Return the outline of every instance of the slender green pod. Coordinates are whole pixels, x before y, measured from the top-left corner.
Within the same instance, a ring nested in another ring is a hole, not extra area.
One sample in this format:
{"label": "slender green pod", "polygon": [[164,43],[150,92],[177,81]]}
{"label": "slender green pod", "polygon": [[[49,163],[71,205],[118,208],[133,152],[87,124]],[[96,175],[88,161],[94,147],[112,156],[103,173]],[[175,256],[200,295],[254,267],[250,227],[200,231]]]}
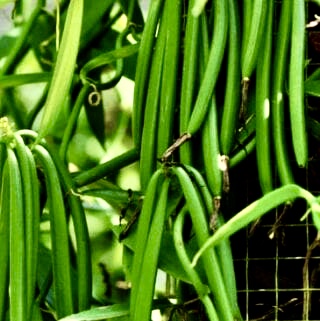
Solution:
{"label": "slender green pod", "polygon": [[7,151],[7,157],[9,177],[9,182],[10,189],[9,196],[10,212],[9,237],[10,243],[9,250],[10,262],[9,266],[10,284],[10,320],[24,321],[27,315],[26,300],[26,263],[25,240],[25,230],[24,203],[23,194],[24,194],[19,164],[15,153],[12,148],[8,144]]}
{"label": "slender green pod", "polygon": [[31,317],[34,302],[36,286],[37,274],[38,246],[40,223],[40,195],[36,166],[34,158],[29,148],[25,144],[21,136],[14,134],[15,138],[15,149],[20,168],[21,174],[23,194],[24,220],[25,220],[25,240],[26,262],[25,269],[26,267],[26,299],[28,316]]}
{"label": "slender green pod", "polygon": [[200,61],[198,61],[199,65],[198,67],[199,67],[198,73],[200,77],[202,80],[205,74],[206,67],[208,63],[210,52],[209,28],[208,24],[208,20],[206,16],[206,15],[203,14],[199,17],[200,21],[200,27],[199,25],[200,31],[200,37],[199,46],[200,48],[199,53]]}
{"label": "slender green pod", "polygon": [[[155,286],[155,282],[158,265],[159,252],[160,252],[162,236],[167,215],[167,205],[170,179],[166,178],[162,183],[159,194],[160,194],[156,205],[155,210],[150,227],[144,253],[144,255],[141,266],[139,267],[140,271],[140,277],[139,282],[134,285],[139,289],[135,293],[137,297],[132,299],[135,303],[133,306],[130,301],[130,320],[135,321],[150,321],[153,299]],[[135,260],[133,264],[137,264]]]}
{"label": "slender green pod", "polygon": [[159,115],[157,133],[157,155],[160,156],[172,143],[175,114],[176,104],[176,93],[178,89],[178,82],[179,61],[181,29],[181,12],[182,0],[173,0],[171,1],[166,1],[164,5],[163,16],[163,20],[166,20],[165,24],[166,30],[166,38],[163,61],[163,69],[162,74]]}
{"label": "slender green pod", "polygon": [[137,286],[140,282],[140,278],[143,278],[143,275],[141,275],[140,270],[144,257],[145,250],[147,243],[150,227],[154,213],[155,205],[158,194],[158,187],[163,175],[162,170],[158,169],[152,176],[148,185],[143,203],[142,209],[139,218],[137,230],[136,246],[135,251],[133,264],[131,274],[132,287],[131,291],[130,300],[130,309],[136,309],[136,299],[138,295],[139,289]]}
{"label": "slender green pod", "polygon": [[222,183],[223,179],[221,170],[220,165],[221,154],[220,153],[217,112],[216,100],[215,96],[213,96],[207,118],[205,120],[202,133],[202,147],[204,163],[205,172],[207,181],[213,196],[221,198],[222,194]]}
{"label": "slender green pod", "polygon": [[247,48],[248,40],[250,32],[251,23],[252,17],[253,1],[251,0],[243,0],[242,3],[242,26],[243,26],[241,43],[241,57],[244,57],[246,48]]}
{"label": "slender green pod", "polygon": [[242,79],[242,97],[239,117],[241,122],[246,119],[247,110],[248,92],[250,79],[253,72],[256,66],[258,54],[261,42],[263,38],[264,27],[265,23],[265,19],[267,8],[267,1],[263,0],[254,0],[252,7],[253,8],[249,8],[249,5],[244,7],[245,10],[247,8],[251,11],[247,14],[251,14],[250,29],[248,35],[245,35],[244,41],[245,41],[242,45],[241,67]]}
{"label": "slender green pod", "polygon": [[289,104],[292,140],[294,152],[297,164],[301,167],[305,167],[308,160],[307,135],[306,126],[306,120],[304,98],[304,75],[305,53],[305,0],[294,0],[291,5],[293,6],[292,13],[291,48],[290,53],[289,76]]}
{"label": "slender green pod", "polygon": [[280,181],[282,185],[289,184],[294,182],[293,176],[289,162],[287,149],[286,148],[287,143],[285,138],[284,117],[284,84],[286,76],[286,71],[287,65],[286,61],[288,52],[289,40],[291,30],[292,8],[292,0],[284,0],[282,3],[278,32],[275,45],[273,77],[272,90],[272,107],[271,111],[272,119],[272,127],[276,164]]}
{"label": "slender green pod", "polygon": [[82,205],[80,196],[77,192],[76,187],[67,169],[59,157],[50,146],[44,144],[44,147],[48,150],[60,177],[61,183],[67,197],[70,208],[70,212],[74,228],[76,248],[77,276],[77,310],[82,311],[90,308],[91,304],[92,288],[91,254],[89,234],[85,213]]}
{"label": "slender green pod", "polygon": [[[220,201],[222,190],[222,173],[219,168],[220,162],[220,150],[218,132],[217,107],[215,94],[213,94],[209,104],[208,117],[204,120],[203,129],[201,135],[202,143],[203,159],[206,176],[210,189],[218,203],[218,207],[220,207]],[[201,79],[203,79],[205,72],[205,67],[209,58],[209,47],[208,24],[205,16],[201,14],[201,23],[200,27],[201,31],[200,54],[202,55],[199,68],[199,74]],[[215,215],[213,211],[211,215]]]}
{"label": "slender green pod", "polygon": [[90,246],[90,242],[87,223],[85,219],[85,214],[84,209],[81,203],[80,197],[70,191],[68,196],[68,200],[70,207],[71,215],[75,232],[76,240],[76,251],[77,255],[76,259],[77,263],[77,290],[78,294],[77,301],[77,310],[81,311],[89,309],[91,305],[92,286],[91,255]]}
{"label": "slender green pod", "polygon": [[[233,314],[236,320],[242,320],[240,309],[238,303],[238,291],[234,266],[233,256],[230,241],[229,239],[225,239],[216,246],[216,251],[219,262],[221,269],[225,285],[232,309]],[[221,212],[217,219],[216,228],[223,226],[224,220]]]}
{"label": "slender green pod", "polygon": [[245,43],[243,43],[244,50],[241,59],[241,66],[242,78],[243,80],[250,79],[256,65],[259,50],[262,39],[264,38],[263,35],[265,23],[265,18],[267,10],[267,6],[268,2],[264,0],[253,0],[252,11],[249,8],[251,15],[250,29],[247,40],[245,39]]}
{"label": "slender green pod", "polygon": [[[91,267],[90,244],[85,214],[79,196],[76,191],[76,184],[71,178],[65,166],[59,157],[48,144],[41,141],[42,145],[35,145],[36,155],[40,156],[43,151],[43,156],[40,160],[41,164],[46,165],[45,161],[48,161],[47,167],[54,170],[53,176],[50,182],[46,181],[47,189],[49,184],[55,180],[56,188],[58,209],[60,207],[60,213],[56,219],[52,215],[50,219],[55,219],[55,228],[62,228],[61,232],[63,235],[62,239],[68,239],[68,230],[64,231],[64,224],[67,224],[66,221],[63,201],[61,191],[61,186],[57,182],[59,178],[67,196],[70,207],[71,216],[73,220],[76,240],[77,254],[77,289],[78,293],[77,302],[77,308],[82,310],[90,307],[91,294],[92,290],[91,273]],[[66,242],[52,248],[60,252],[60,247],[64,247],[61,252],[61,256],[55,257],[57,265],[69,252]],[[35,132],[28,130],[21,130],[16,133],[36,140],[37,136]],[[61,305],[61,310],[70,307],[70,297],[68,297],[70,289],[67,281],[66,286],[66,293],[67,299],[65,307]],[[70,262],[66,261],[66,273],[70,272]],[[54,273],[61,273],[62,267],[56,269]],[[59,282],[63,281],[63,277],[59,276]],[[53,235],[54,242],[58,239]],[[66,274],[66,280],[69,280],[69,276]],[[57,174],[60,174],[58,179]],[[56,284],[57,288],[60,285]]]}
{"label": "slender green pod", "polygon": [[223,0],[219,1],[214,1],[213,7],[214,13],[214,20],[212,44],[204,76],[202,80],[194,107],[188,123],[187,132],[193,135],[199,130],[204,120],[210,105],[209,103],[213,93],[221,67],[221,65],[224,54],[227,36],[228,20],[228,5],[227,0]]}
{"label": "slender green pod", "polygon": [[[209,237],[209,232],[206,214],[200,197],[192,181],[187,173],[180,167],[173,167],[172,170],[173,174],[176,175],[180,183],[192,220],[194,229],[199,247],[203,245]],[[213,251],[207,251],[203,257],[203,265],[205,269],[210,289],[214,296],[214,301],[216,309],[221,321],[234,320],[235,317],[232,312],[232,309],[224,282],[216,253]],[[216,271],[213,274],[212,271]]]}
{"label": "slender green pod", "polygon": [[240,25],[237,0],[229,0],[228,3],[229,20],[228,35],[228,49],[227,66],[226,87],[224,100],[221,120],[220,141],[221,151],[223,155],[229,156],[234,144],[234,140],[239,110],[240,96],[241,96],[239,84],[241,82],[240,59],[239,55],[240,49]]}
{"label": "slender green pod", "polygon": [[79,195],[73,192],[69,189],[68,201],[70,206],[71,215],[73,222],[75,232],[76,242],[76,251],[77,255],[76,259],[77,265],[77,289],[78,295],[77,300],[77,310],[80,311],[89,309],[91,305],[92,287],[91,255],[89,234],[84,209],[81,202]]}
{"label": "slender green pod", "polygon": [[200,257],[206,253],[208,249],[234,234],[241,229],[245,227],[251,222],[256,220],[271,210],[284,203],[295,199],[299,197],[305,199],[308,204],[315,215],[319,215],[320,211],[320,206],[316,197],[315,197],[308,191],[294,184],[287,184],[268,193],[239,212],[223,225],[209,238],[208,238],[199,251],[198,251],[193,260],[193,266],[195,266]]}
{"label": "slender green pod", "polygon": [[145,110],[147,88],[148,86],[150,69],[152,60],[153,50],[155,39],[156,31],[161,13],[162,6],[164,2],[163,0],[155,0],[150,3],[148,15],[144,28],[139,51],[137,62],[135,81],[132,122],[133,134],[134,143],[136,147],[140,147],[141,141]]}
{"label": "slender green pod", "polygon": [[33,212],[30,218],[26,217],[26,243],[27,265],[26,264],[28,280],[27,281],[27,288],[29,300],[28,302],[29,314],[32,318],[34,311],[35,289],[37,274],[38,252],[39,235],[40,229],[40,187],[38,181],[37,170],[35,160],[30,149],[26,147],[26,155],[28,159],[29,163],[29,168],[32,185],[32,192]]}
{"label": "slender green pod", "polygon": [[40,126],[38,140],[39,140],[49,134],[56,122],[67,95],[70,89],[77,58],[79,48],[83,11],[83,0],[71,0],[69,5],[60,47],[54,69],[52,79],[48,93]]}
{"label": "slender green pod", "polygon": [[160,100],[160,89],[163,81],[162,77],[164,53],[166,44],[166,21],[164,18],[159,25],[159,34],[156,42],[154,56],[152,60],[151,73],[145,107],[144,114],[143,128],[141,140],[140,165],[140,178],[142,191],[145,191],[151,176],[156,169],[157,155],[156,156],[157,148],[157,130],[159,118]]}
{"label": "slender green pod", "polygon": [[66,213],[58,174],[54,163],[50,155],[46,149],[39,145],[34,145],[33,151],[44,172],[48,201],[48,205],[50,216],[52,251],[53,277],[56,309],[58,318],[74,313],[73,302],[73,295],[71,277],[71,268],[69,248],[68,226],[66,217]]}
{"label": "slender green pod", "polygon": [[188,212],[186,205],[182,209],[178,215],[174,224],[173,233],[174,243],[177,254],[181,263],[197,293],[199,298],[202,302],[205,308],[208,317],[210,321],[218,321],[219,319],[217,313],[209,295],[209,291],[208,287],[204,284],[202,282],[194,268],[191,266],[191,262],[189,258],[184,245],[183,234],[183,229],[185,217]]}
{"label": "slender green pod", "polygon": [[[40,151],[44,152],[44,158],[48,158],[50,168],[55,165],[55,170],[53,174],[55,180],[56,178],[57,171],[66,194],[67,194],[70,207],[71,216],[73,220],[76,241],[77,259],[77,292],[78,296],[74,300],[78,310],[84,310],[90,308],[92,288],[91,257],[90,250],[90,242],[85,214],[79,196],[76,191],[76,184],[71,178],[65,166],[59,157],[50,146],[41,141],[42,146],[39,147]],[[28,130],[21,130],[16,133],[23,136],[30,137],[35,140],[38,136],[35,132]],[[57,222],[54,226],[58,229],[60,223],[62,227],[61,233],[68,232],[63,230],[63,224],[66,224],[65,217],[58,217]],[[62,208],[61,215],[65,215],[64,209],[62,204],[63,200],[58,198],[58,207]],[[70,263],[66,260],[66,273],[70,272]],[[68,255],[68,249],[63,248],[62,255]],[[56,182],[58,187],[56,193],[61,193],[60,184]],[[61,273],[62,267],[60,269],[56,268],[54,273]],[[60,264],[58,260],[63,258],[58,257],[55,264]],[[58,302],[61,306],[61,309],[67,309],[67,306],[63,306]],[[62,247],[68,246],[68,241],[65,245],[61,244]],[[68,289],[68,283],[67,283],[66,291],[70,291]],[[57,241],[54,234],[53,240]],[[69,280],[68,274],[65,280]],[[65,234],[63,239],[68,238]],[[60,282],[63,278],[59,276]],[[59,246],[56,251],[60,251]],[[70,296],[66,298],[70,300]],[[46,182],[47,186],[50,183]],[[67,297],[70,294],[66,293]],[[66,300],[66,305],[69,303]],[[52,166],[52,159],[54,164]]]}
{"label": "slender green pod", "polygon": [[[242,319],[238,305],[237,300],[237,290],[233,259],[230,242],[226,239],[218,244],[216,251],[218,259],[219,260],[222,274],[226,288],[232,307],[233,314],[238,321]],[[194,168],[190,166],[186,166],[187,170],[191,173],[192,177],[198,191],[202,198],[208,213],[216,215],[215,220],[215,224],[214,229],[218,228],[225,223],[221,213],[216,211],[215,206],[215,201],[212,196],[204,179],[200,173]]]}
{"label": "slender green pod", "polygon": [[91,302],[92,288],[91,255],[89,234],[84,209],[81,202],[80,196],[77,192],[76,187],[67,169],[57,153],[50,146],[43,141],[41,141],[42,146],[47,150],[53,162],[60,179],[61,184],[64,192],[67,196],[67,200],[70,207],[70,212],[72,219],[75,233],[77,272],[77,296],[74,302],[77,302],[76,307],[77,310],[84,310],[89,309]]}
{"label": "slender green pod", "polygon": [[[185,217],[188,213],[188,209],[185,205],[180,211],[175,221],[173,229],[173,236],[176,252],[181,263],[184,269],[188,275],[191,283],[195,288],[200,299],[201,300],[208,295],[210,291],[206,285],[202,282],[199,276],[192,266],[184,245],[183,234],[183,229]],[[214,309],[214,306],[211,307]]]}
{"label": "slender green pod", "polygon": [[[192,149],[192,143],[188,142],[192,136],[188,129],[191,117],[194,112],[194,108],[191,112],[191,105],[190,109],[186,108],[186,113],[182,113],[184,108],[180,106],[181,111],[180,115],[180,121],[179,128],[183,130],[179,138],[166,150],[162,156],[161,160],[164,161],[168,160],[168,159],[178,147],[182,148],[182,155],[184,155],[186,164],[191,164],[193,161],[191,147]],[[197,29],[199,29],[199,35],[200,39],[199,44],[200,45],[199,56],[197,60],[190,62],[189,60],[191,66],[195,66],[199,67],[195,75],[190,72],[190,78],[192,75],[192,80],[196,79],[193,77],[198,77],[201,83],[203,80],[208,63],[209,57],[209,38],[208,25],[206,16],[203,13],[199,18]],[[188,99],[185,103],[192,103],[193,99],[197,99],[197,97],[192,97],[192,95],[188,94]],[[207,112],[208,108],[202,111]]]}
{"label": "slender green pod", "polygon": [[271,141],[270,125],[271,127],[270,114],[270,96],[271,64],[273,28],[273,0],[269,0],[267,6],[267,14],[265,28],[264,39],[261,45],[260,54],[258,61],[256,73],[256,149],[257,165],[260,187],[264,195],[273,189],[272,174],[271,147],[270,141]]}
{"label": "slender green pod", "polygon": [[8,308],[9,298],[9,239],[10,235],[9,232],[10,210],[10,206],[9,202],[10,196],[10,189],[8,167],[8,162],[5,162],[3,169],[3,173],[1,181],[0,200],[0,266],[1,270],[0,277],[0,319],[1,321],[6,319],[6,312]]}
{"label": "slender green pod", "polygon": [[[191,0],[189,3],[186,26],[184,41],[183,62],[183,67],[181,83],[181,89],[179,115],[179,133],[186,133],[194,99],[195,93],[195,86],[198,49],[199,29],[199,18],[192,15],[192,7],[194,4],[195,0]],[[181,146],[179,150],[180,156],[180,161],[185,164],[191,164],[192,160],[192,151],[190,142],[187,142]]]}

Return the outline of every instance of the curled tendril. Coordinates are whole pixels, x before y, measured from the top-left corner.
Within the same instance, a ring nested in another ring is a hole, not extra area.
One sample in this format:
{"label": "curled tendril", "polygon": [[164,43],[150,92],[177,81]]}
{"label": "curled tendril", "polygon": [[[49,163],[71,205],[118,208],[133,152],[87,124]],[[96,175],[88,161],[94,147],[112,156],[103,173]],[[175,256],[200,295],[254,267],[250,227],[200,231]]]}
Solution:
{"label": "curled tendril", "polygon": [[90,84],[90,85],[93,89],[93,90],[88,96],[88,101],[91,106],[98,106],[100,104],[101,100],[101,93],[99,92],[94,84]]}

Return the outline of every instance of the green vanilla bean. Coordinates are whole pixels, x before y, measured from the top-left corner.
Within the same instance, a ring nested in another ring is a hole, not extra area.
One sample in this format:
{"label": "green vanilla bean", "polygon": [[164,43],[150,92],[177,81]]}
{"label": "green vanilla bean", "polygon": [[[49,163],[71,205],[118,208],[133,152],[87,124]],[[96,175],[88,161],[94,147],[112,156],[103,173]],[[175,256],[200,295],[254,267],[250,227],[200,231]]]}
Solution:
{"label": "green vanilla bean", "polygon": [[132,125],[134,142],[136,147],[139,147],[141,143],[143,125],[143,121],[147,89],[149,81],[149,76],[153,53],[156,31],[161,14],[161,10],[164,2],[163,0],[155,0],[150,3],[150,6],[141,41],[137,62],[135,81],[135,85],[133,107]]}
{"label": "green vanilla bean", "polygon": [[207,315],[210,321],[219,321],[219,318],[209,295],[209,290],[207,286],[202,283],[197,273],[192,266],[184,245],[183,234],[183,227],[186,215],[188,211],[186,205],[179,213],[175,222],[173,230],[174,242],[177,254],[183,267],[188,275],[196,291],[206,310]]}
{"label": "green vanilla bean", "polygon": [[9,301],[9,239],[10,235],[8,226],[10,221],[10,202],[7,200],[10,200],[10,185],[8,184],[9,180],[8,163],[3,156],[4,164],[3,168],[4,172],[2,175],[1,183],[0,204],[0,266],[1,270],[0,277],[0,320],[5,320]]}
{"label": "green vanilla bean", "polygon": [[64,101],[69,93],[76,63],[79,47],[81,29],[83,12],[83,0],[71,0],[69,5],[65,24],[60,47],[58,53],[57,58],[53,72],[52,80],[50,85],[46,102],[44,108],[44,112],[41,121],[39,132],[38,141],[42,138],[48,135],[58,119],[59,114],[63,107]]}
{"label": "green vanilla bean", "polygon": [[37,274],[38,250],[38,246],[40,226],[40,189],[35,161],[30,149],[26,146],[21,136],[14,134],[15,138],[15,149],[20,168],[22,181],[23,193],[23,201],[25,221],[25,233],[26,269],[26,300],[28,317],[32,317],[32,312],[36,288]]}
{"label": "green vanilla bean", "polygon": [[7,157],[9,177],[10,194],[9,198],[10,210],[9,236],[10,244],[9,249],[10,263],[9,267],[10,285],[10,297],[9,301],[10,307],[10,319],[12,320],[23,321],[28,314],[27,308],[26,285],[26,263],[25,240],[25,218],[23,196],[23,187],[22,183],[21,172],[16,154],[8,144],[7,151]]}
{"label": "green vanilla bean", "polygon": [[297,165],[301,167],[306,167],[308,159],[307,134],[306,127],[306,111],[304,99],[304,77],[305,53],[305,0],[294,0],[291,5],[293,6],[292,13],[291,46],[290,54],[289,75],[289,104],[292,142]]}
{"label": "green vanilla bean", "polygon": [[267,15],[265,27],[265,36],[261,46],[260,53],[256,70],[256,148],[257,164],[260,187],[264,195],[273,189],[272,172],[271,147],[271,133],[270,129],[271,125],[271,93],[270,89],[271,79],[271,64],[273,28],[273,19],[274,11],[273,0],[269,0],[267,7]]}
{"label": "green vanilla bean", "polygon": [[294,181],[292,172],[288,157],[287,146],[285,137],[284,118],[284,110],[285,84],[287,64],[286,62],[288,53],[289,41],[291,30],[292,8],[292,0],[285,0],[282,2],[278,32],[275,44],[274,63],[272,89],[272,104],[271,108],[272,122],[272,129],[276,163],[279,178],[282,185],[293,183]]}
{"label": "green vanilla bean", "polygon": [[[180,98],[181,96],[179,111],[179,130],[181,134],[186,132],[196,93],[196,86],[195,84],[197,63],[199,52],[198,48],[199,34],[199,18],[192,15],[192,8],[195,0],[188,1],[189,3],[184,41],[183,62],[183,67],[181,85],[181,91]],[[180,161],[185,164],[191,164],[192,160],[192,150],[190,142],[187,142],[181,146],[179,150],[180,156]]]}
{"label": "green vanilla bean", "polygon": [[[199,247],[203,245],[209,237],[209,231],[207,219],[200,196],[186,171],[180,167],[172,167],[172,172],[178,179],[188,206]],[[208,281],[209,286],[214,296],[214,302],[216,309],[221,321],[230,321],[234,320],[234,316],[228,294],[227,293],[226,286],[224,282],[216,253],[212,249],[203,254],[203,264]],[[215,270],[215,274],[211,272]]]}
{"label": "green vanilla bean", "polygon": [[238,118],[240,97],[241,95],[239,83],[241,82],[240,59],[239,55],[240,49],[240,17],[239,17],[237,0],[228,0],[229,24],[228,47],[226,87],[221,120],[220,139],[221,153],[230,157],[230,153],[234,144],[236,127]]}
{"label": "green vanilla bean", "polygon": [[57,316],[60,318],[73,313],[74,312],[73,287],[71,277],[71,263],[70,258],[68,228],[65,205],[64,202],[59,177],[54,163],[50,155],[46,149],[39,145],[35,145],[32,150],[44,172],[48,199],[48,206],[50,214],[52,249],[53,282],[56,295],[55,299]]}
{"label": "green vanilla bean", "polygon": [[210,103],[209,103],[216,85],[224,54],[227,36],[228,22],[228,5],[227,0],[222,0],[220,1],[214,1],[213,9],[214,11],[214,22],[212,44],[204,74],[193,110],[188,125],[187,132],[193,135],[199,130],[206,116]]}
{"label": "green vanilla bean", "polygon": [[136,246],[133,260],[133,264],[131,273],[132,287],[130,298],[130,313],[132,317],[136,317],[137,310],[141,308],[137,306],[137,299],[139,296],[138,292],[140,291],[139,284],[141,284],[141,278],[145,277],[141,273],[141,268],[145,259],[145,253],[147,245],[148,237],[150,233],[150,227],[152,223],[154,212],[155,210],[156,198],[158,194],[158,188],[161,181],[163,175],[162,170],[157,170],[152,176],[148,185],[145,196],[143,205],[139,219],[138,223],[137,232]]}

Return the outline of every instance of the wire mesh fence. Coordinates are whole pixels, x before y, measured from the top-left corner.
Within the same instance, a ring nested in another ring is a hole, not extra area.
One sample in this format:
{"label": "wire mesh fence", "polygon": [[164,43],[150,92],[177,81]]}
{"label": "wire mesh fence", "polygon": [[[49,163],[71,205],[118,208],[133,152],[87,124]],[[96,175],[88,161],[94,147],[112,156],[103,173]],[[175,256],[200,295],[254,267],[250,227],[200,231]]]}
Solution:
{"label": "wire mesh fence", "polygon": [[[248,229],[240,236],[243,240],[243,252],[238,252],[239,241],[237,241],[237,248],[235,258],[235,265],[238,274],[243,274],[238,278],[239,302],[246,320],[319,320],[320,312],[318,308],[320,297],[319,278],[320,256],[313,243],[316,235],[315,229],[309,222],[299,223],[304,204],[296,204],[291,208],[280,213],[280,209],[270,214],[267,219],[263,219],[253,233]],[[269,224],[272,218],[277,224]]]}
{"label": "wire mesh fence", "polygon": [[[233,250],[238,289],[239,303],[244,319],[252,321],[269,320],[281,321],[320,320],[320,243],[316,240],[317,232],[311,221],[308,217],[301,221],[301,217],[306,213],[306,203],[298,200],[292,205],[287,204],[268,214],[256,223],[232,237]],[[320,195],[320,148],[319,141],[310,136],[309,143],[309,161],[307,169],[295,169],[295,177],[298,183],[316,195]],[[258,196],[254,193],[260,189],[253,163],[255,159],[253,154],[242,166],[235,175],[232,184],[239,185],[237,189],[237,201],[239,205],[251,202]],[[307,60],[306,77],[313,73],[320,65],[320,26],[307,29]],[[308,113],[313,119],[320,120],[319,105],[319,98],[307,97],[306,101]],[[313,2],[306,0],[307,12],[307,21],[315,20],[314,15],[320,12],[320,7]],[[275,23],[277,23],[281,1],[276,1],[275,10]]]}

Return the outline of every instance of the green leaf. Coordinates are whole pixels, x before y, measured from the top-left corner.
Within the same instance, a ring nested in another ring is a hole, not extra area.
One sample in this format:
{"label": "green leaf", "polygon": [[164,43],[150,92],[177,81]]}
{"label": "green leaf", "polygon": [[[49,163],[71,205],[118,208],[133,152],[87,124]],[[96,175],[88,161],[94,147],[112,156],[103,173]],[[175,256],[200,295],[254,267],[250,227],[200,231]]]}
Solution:
{"label": "green leaf", "polygon": [[103,186],[103,188],[99,188],[91,189],[83,191],[83,195],[86,195],[100,198],[104,200],[117,210],[130,205],[133,207],[139,207],[139,200],[142,195],[140,192],[136,192],[124,190],[118,188],[113,186]]}
{"label": "green leaf", "polygon": [[311,135],[318,141],[320,141],[320,123],[316,120],[310,117],[309,116],[307,121],[308,129],[308,130]]}
{"label": "green leaf", "polygon": [[316,97],[320,97],[320,80],[306,80],[305,85],[305,94]]}
{"label": "green leaf", "polygon": [[[159,257],[158,267],[165,272],[166,272],[175,278],[183,281],[187,283],[192,283],[180,262],[175,249],[174,244],[173,237],[171,232],[165,230],[163,233],[160,252]],[[122,243],[131,250],[134,251],[136,247],[136,233],[135,226],[133,226],[129,236],[123,239]],[[193,257],[197,250],[196,238],[192,238],[186,245],[186,250],[190,256],[188,257]],[[199,274],[202,280],[205,279],[204,274],[203,268],[200,263],[197,271]],[[113,226],[112,229],[115,234],[119,237],[121,231],[121,227],[117,226]]]}
{"label": "green leaf", "polygon": [[16,41],[16,37],[8,36],[9,35],[5,35],[1,37],[0,38],[0,58],[7,56],[12,49]]}
{"label": "green leaf", "polygon": [[121,317],[128,316],[129,314],[129,309],[128,305],[124,304],[115,304],[110,306],[93,308],[89,310],[83,311],[79,313],[68,316],[61,319],[58,321],[89,321],[102,320],[117,319]]}
{"label": "green leaf", "polygon": [[89,46],[96,37],[101,34],[101,30],[105,27],[105,17],[107,17],[107,14],[111,9],[115,1],[115,0],[94,1],[88,0],[84,0],[84,5],[85,19],[83,19],[83,23],[81,37],[81,42],[80,46],[81,50]]}

